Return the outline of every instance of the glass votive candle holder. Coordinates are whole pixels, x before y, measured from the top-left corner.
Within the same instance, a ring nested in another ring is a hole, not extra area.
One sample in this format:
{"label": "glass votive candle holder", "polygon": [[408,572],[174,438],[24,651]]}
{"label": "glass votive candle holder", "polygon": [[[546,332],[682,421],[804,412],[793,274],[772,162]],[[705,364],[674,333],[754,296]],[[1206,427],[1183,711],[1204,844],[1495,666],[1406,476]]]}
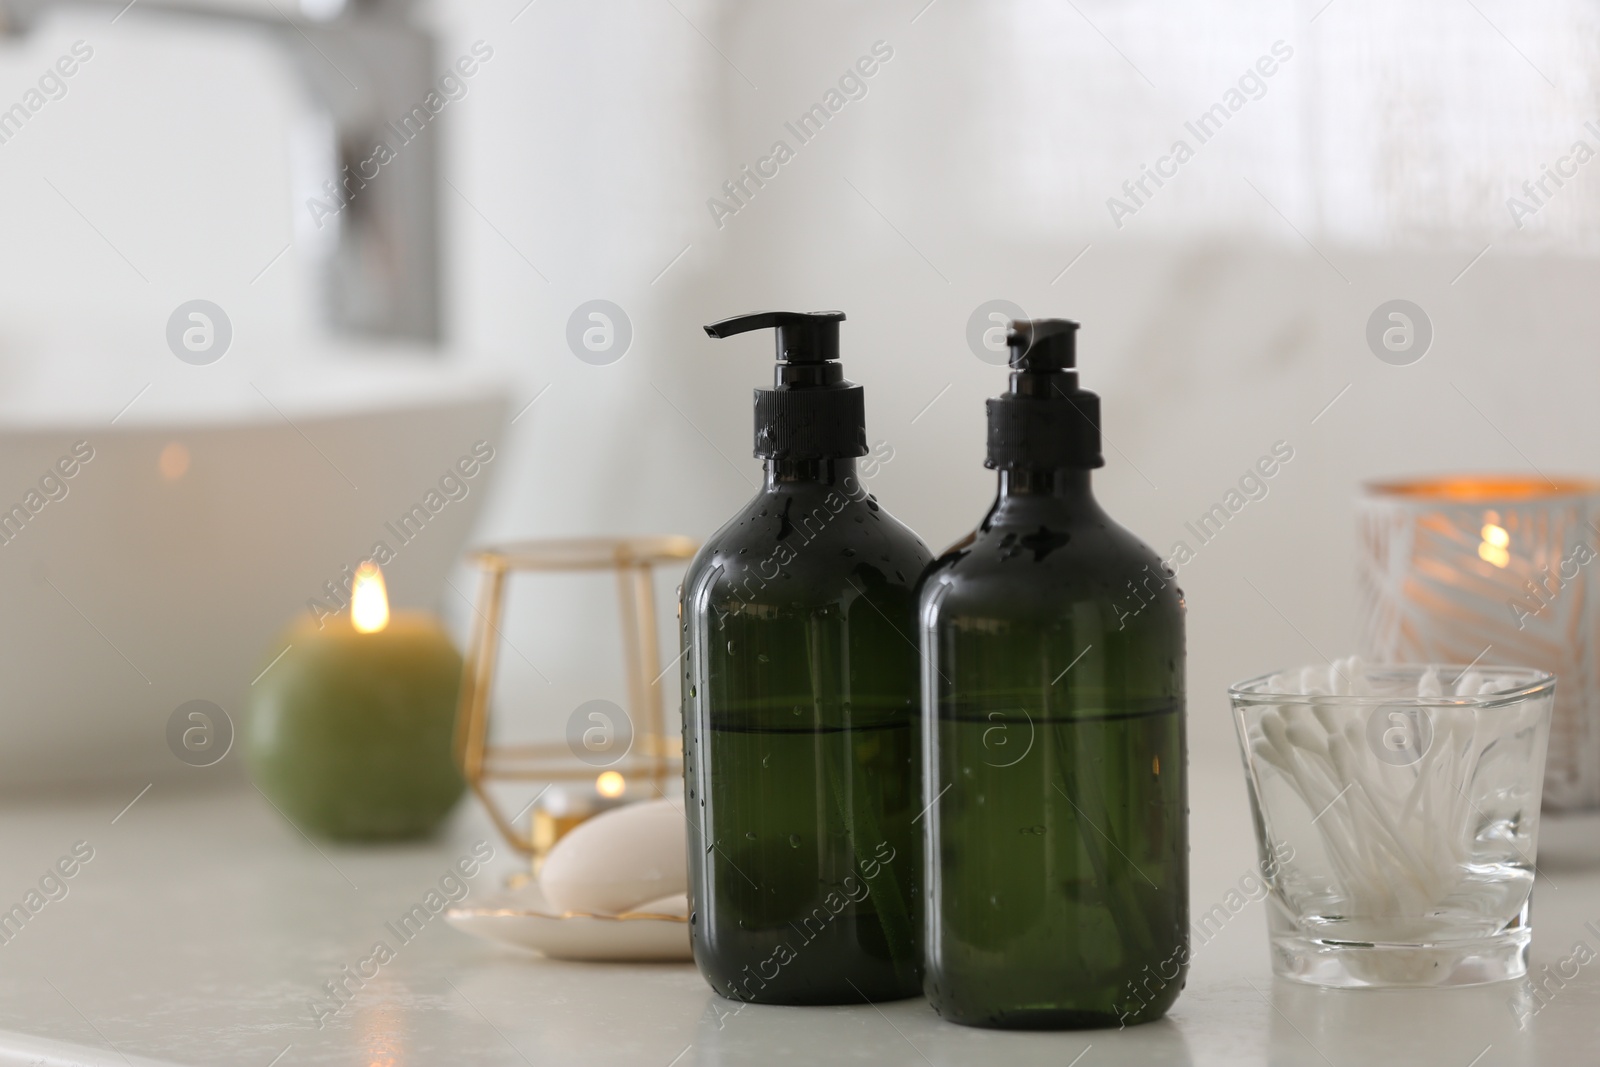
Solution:
{"label": "glass votive candle holder", "polygon": [[1544,792],[1545,813],[1600,811],[1600,633],[1596,630],[1594,605],[1600,586],[1600,481],[1564,477],[1552,480],[1539,475],[1458,475],[1366,484],[1360,502],[1358,651],[1369,661],[1387,663],[1513,662],[1550,671],[1562,681],[1554,706]]}
{"label": "glass votive candle holder", "polygon": [[1336,687],[1350,695],[1286,692],[1293,671],[1251,679],[1230,688],[1268,896],[1269,939],[1274,972],[1284,978],[1330,987],[1451,986],[1519,978],[1526,973],[1542,786],[1556,679],[1544,671],[1513,667],[1348,666],[1360,675]]}

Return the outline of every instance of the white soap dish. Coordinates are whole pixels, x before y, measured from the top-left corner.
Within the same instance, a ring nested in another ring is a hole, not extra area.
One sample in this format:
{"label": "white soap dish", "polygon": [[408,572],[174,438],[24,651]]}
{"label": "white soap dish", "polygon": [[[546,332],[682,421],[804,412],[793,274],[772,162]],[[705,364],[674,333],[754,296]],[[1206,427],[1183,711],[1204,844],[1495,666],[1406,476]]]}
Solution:
{"label": "white soap dish", "polygon": [[484,940],[530,950],[557,960],[609,962],[683,962],[691,960],[686,899],[681,896],[647,904],[642,909],[613,916],[570,912],[562,914],[549,905],[535,882],[473,906],[448,909],[445,919],[459,930]]}

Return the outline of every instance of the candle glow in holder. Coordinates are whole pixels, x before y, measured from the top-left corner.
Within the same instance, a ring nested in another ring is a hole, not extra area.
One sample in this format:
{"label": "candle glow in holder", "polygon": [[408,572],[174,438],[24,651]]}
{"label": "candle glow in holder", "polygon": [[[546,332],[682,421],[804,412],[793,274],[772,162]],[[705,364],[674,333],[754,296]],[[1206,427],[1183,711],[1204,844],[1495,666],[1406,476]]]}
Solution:
{"label": "candle glow in holder", "polygon": [[1600,584],[1600,483],[1583,479],[1490,474],[1368,484],[1360,503],[1360,654],[1373,663],[1520,663],[1552,672],[1561,682],[1554,709],[1544,802],[1548,811],[1600,809]]}

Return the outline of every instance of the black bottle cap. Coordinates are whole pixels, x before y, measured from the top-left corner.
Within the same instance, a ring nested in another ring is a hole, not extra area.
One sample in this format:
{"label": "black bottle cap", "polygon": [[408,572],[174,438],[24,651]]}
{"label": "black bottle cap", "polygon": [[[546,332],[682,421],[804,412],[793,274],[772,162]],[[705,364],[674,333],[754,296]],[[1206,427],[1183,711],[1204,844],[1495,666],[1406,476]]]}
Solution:
{"label": "black bottle cap", "polygon": [[1075,342],[1078,322],[1062,319],[1014,320],[1007,338],[1010,349],[1010,386],[1007,393],[987,401],[988,443],[986,466],[992,469],[1091,469],[1104,466],[1099,428],[1099,397],[1079,387],[1075,363]]}
{"label": "black bottle cap", "polygon": [[757,329],[775,329],[777,361],[774,389],[755,389],[755,456],[790,460],[853,457],[867,455],[863,388],[844,379],[839,361],[839,323],[845,320],[843,312],[759,312],[726,319],[703,327],[710,337],[722,338]]}

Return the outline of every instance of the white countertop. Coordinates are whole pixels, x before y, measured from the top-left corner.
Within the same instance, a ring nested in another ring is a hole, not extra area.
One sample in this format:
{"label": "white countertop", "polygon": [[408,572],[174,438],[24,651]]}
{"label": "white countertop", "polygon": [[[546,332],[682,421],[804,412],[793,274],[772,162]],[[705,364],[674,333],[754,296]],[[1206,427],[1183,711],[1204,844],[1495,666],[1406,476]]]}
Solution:
{"label": "white countertop", "polygon": [[[435,918],[318,1030],[310,1005],[326,983],[371,954],[372,944],[481,838],[497,846],[497,858],[473,882],[474,897],[495,890],[516,864],[472,803],[464,803],[446,838],[423,846],[359,848],[310,845],[249,789],[192,794],[159,784],[119,816],[132,795],[0,806],[0,910],[11,908],[76,841],[88,841],[95,855],[0,951],[0,1065],[167,1063],[296,1067],[309,1064],[636,1065],[641,1067],[838,1062],[889,1065],[998,1063],[1090,1067],[1115,1064],[1360,1065],[1379,1063],[1488,1067],[1510,1064],[1591,1065],[1600,1060],[1600,958],[1584,967],[1520,1028],[1513,1010],[1517,984],[1422,992],[1334,992],[1272,980],[1261,905],[1251,903],[1196,952],[1188,986],[1167,1020],[1122,1032],[1000,1033],[946,1025],[922,1001],[830,1008],[741,1007],[716,997],[690,965],[631,966],[560,963],[474,941]],[[1254,862],[1237,767],[1195,768],[1194,795],[1221,798],[1194,817],[1192,904],[1197,914],[1218,902]],[[1600,885],[1600,863],[1564,862],[1546,850],[1535,898],[1534,968],[1569,957],[1580,939],[1600,954]]]}

